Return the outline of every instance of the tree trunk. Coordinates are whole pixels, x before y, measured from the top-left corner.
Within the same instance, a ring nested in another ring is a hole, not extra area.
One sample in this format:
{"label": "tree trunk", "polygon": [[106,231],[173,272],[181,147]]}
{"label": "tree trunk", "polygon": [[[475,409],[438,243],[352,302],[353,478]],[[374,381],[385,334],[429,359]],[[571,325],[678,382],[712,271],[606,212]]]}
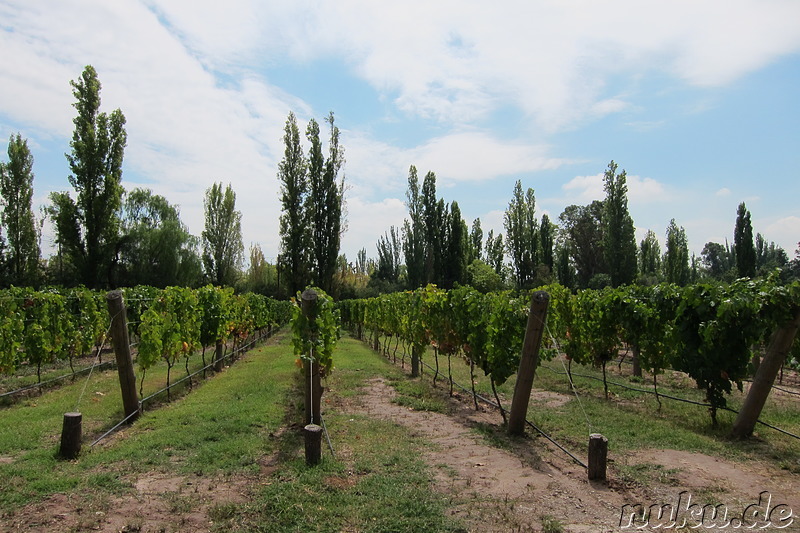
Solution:
{"label": "tree trunk", "polygon": [[748,394],[732,428],[731,436],[740,440],[751,436],[777,375],[790,350],[800,324],[800,311],[798,311],[793,319],[776,331],[772,336],[768,350],[760,365],[751,385]]}

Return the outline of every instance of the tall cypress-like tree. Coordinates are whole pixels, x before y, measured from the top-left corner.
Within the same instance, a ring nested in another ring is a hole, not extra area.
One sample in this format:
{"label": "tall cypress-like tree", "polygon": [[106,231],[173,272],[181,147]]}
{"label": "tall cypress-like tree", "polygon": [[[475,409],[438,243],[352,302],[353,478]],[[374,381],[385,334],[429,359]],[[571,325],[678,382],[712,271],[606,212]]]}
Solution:
{"label": "tall cypress-like tree", "polygon": [[8,164],[0,164],[0,198],[3,208],[1,220],[7,239],[7,247],[6,254],[8,283],[21,286],[38,284],[39,279],[39,267],[40,251],[34,214],[32,209],[33,183],[34,176],[32,168],[33,159],[26,141],[18,134],[10,137],[8,147]]}
{"label": "tall cypress-like tree", "polygon": [[543,214],[541,221],[539,232],[539,237],[540,244],[539,248],[541,253],[541,263],[546,266],[547,266],[551,273],[554,271],[554,265],[555,261],[554,256],[554,238],[556,227],[550,220],[549,216],[547,214]]}
{"label": "tall cypress-like tree", "polygon": [[750,213],[746,208],[745,203],[743,202],[738,205],[737,216],[734,232],[734,250],[737,273],[740,278],[747,277],[754,277],[756,272],[756,251],[754,243],[753,232]]}
{"label": "tall cypress-like tree", "polygon": [[661,270],[661,250],[656,233],[649,229],[644,239],[640,242],[639,251],[639,274],[644,277],[653,278],[653,281],[660,276]]}
{"label": "tall cypress-like tree", "polygon": [[75,127],[71,143],[72,153],[66,155],[72,174],[67,178],[78,196],[73,200],[67,192],[55,192],[50,195],[52,206],[49,211],[55,223],[57,244],[78,271],[79,282],[91,288],[113,283],[113,268],[115,264],[120,224],[118,214],[121,203],[123,188],[121,184],[123,159],[127,138],[125,127],[125,117],[118,108],[109,115],[99,112],[101,83],[93,66],[86,66],[79,80],[71,82],[78,116],[73,120]]}
{"label": "tall cypress-like tree", "polygon": [[466,279],[470,241],[467,226],[461,215],[460,209],[457,202],[453,201],[450,206],[449,212],[445,256],[442,286],[447,289],[452,288],[455,283],[466,284]]}
{"label": "tall cypress-like tree", "polygon": [[517,288],[527,288],[532,285],[538,264],[539,229],[535,214],[535,200],[534,191],[530,188],[523,194],[521,182],[518,180],[515,185],[512,198],[504,216],[504,225],[506,232],[506,246],[512,262]]}
{"label": "tall cypress-like tree", "polygon": [[470,234],[470,254],[468,258],[468,264],[470,264],[476,259],[481,259],[483,255],[483,232],[480,219],[476,217],[473,221]]}
{"label": "tall cypress-like tree", "polygon": [[487,237],[485,255],[485,262],[493,268],[496,273],[502,278],[504,275],[505,246],[502,233],[498,234],[495,238],[493,230],[490,230]]}
{"label": "tall cypress-like tree", "polygon": [[629,213],[627,196],[626,171],[616,174],[618,166],[612,159],[604,176],[604,187],[606,194],[604,204],[603,223],[605,227],[604,236],[604,248],[605,260],[613,286],[618,286],[631,283],[635,280],[637,268],[637,250],[633,220]]}
{"label": "tall cypress-like tree", "polygon": [[412,289],[425,285],[425,228],[422,203],[419,187],[419,182],[416,166],[410,165],[408,180],[408,186],[406,194],[406,204],[409,214],[409,219],[404,220],[403,231],[403,249],[407,272],[408,287]]}
{"label": "tall cypress-like tree", "polygon": [[683,286],[689,284],[692,274],[689,261],[688,241],[683,227],[678,227],[673,218],[667,228],[666,239],[666,249],[663,263],[664,267],[666,281]]}
{"label": "tall cypress-like tree", "polygon": [[306,199],[308,192],[308,177],[307,172],[308,164],[304,156],[301,144],[299,131],[294,113],[290,112],[285,125],[284,134],[284,157],[279,165],[278,176],[281,186],[281,196],[282,212],[279,222],[281,241],[281,253],[278,261],[279,271],[292,294],[304,289],[311,280],[310,276],[311,266],[308,253],[311,243],[309,216],[306,207]]}
{"label": "tall cypress-like tree", "polygon": [[205,210],[205,228],[202,234],[203,263],[207,277],[215,284],[221,286],[232,286],[236,282],[243,257],[244,249],[241,230],[241,213],[235,209],[235,193],[230,185],[223,191],[221,183],[215,183],[206,192],[204,204]]}
{"label": "tall cypress-like tree", "polygon": [[323,159],[319,133],[319,128],[314,118],[310,121],[307,130],[307,138],[312,143],[308,156],[309,193],[307,206],[311,216],[311,223],[313,260],[312,269],[314,282],[327,292],[331,292],[339,252],[343,222],[343,203],[344,181],[339,182],[339,173],[344,161],[344,150],[339,141],[340,132],[334,121],[334,115],[332,111],[326,119],[330,127],[329,152],[327,159]]}

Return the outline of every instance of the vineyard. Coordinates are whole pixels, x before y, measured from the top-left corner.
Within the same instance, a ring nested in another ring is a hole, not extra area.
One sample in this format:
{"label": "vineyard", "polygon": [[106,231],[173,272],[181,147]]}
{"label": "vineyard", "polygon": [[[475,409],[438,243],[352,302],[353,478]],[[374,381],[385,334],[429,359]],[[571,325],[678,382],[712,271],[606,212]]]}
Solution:
{"label": "vineyard", "polygon": [[[181,362],[188,376],[198,373],[189,371],[198,355],[202,362],[200,369],[205,373],[209,366],[206,362],[206,351],[211,346],[218,371],[227,346],[232,358],[244,346],[288,322],[291,305],[251,293],[236,295],[229,289],[207,286],[195,290],[175,287],[160,289],[145,286],[123,289],[128,337],[139,375],[139,396],[143,395],[143,386],[149,370],[161,362],[167,367],[165,390],[169,396],[172,368]],[[88,366],[80,370],[85,373],[101,363],[102,354],[109,351],[112,342],[111,317],[107,308],[107,294],[86,289],[54,289],[43,291],[13,288],[0,293],[0,375],[0,392],[5,403],[10,402],[17,396],[60,383],[66,378],[77,378],[75,362],[81,360]],[[69,366],[69,373],[59,370]]]}
{"label": "vineyard", "polygon": [[[317,289],[312,306],[305,293],[286,303],[211,287],[194,290],[137,288],[123,294],[140,398],[169,400],[169,386],[184,380],[179,400],[148,415],[74,461],[57,461],[53,454],[60,415],[78,403],[91,441],[107,432],[120,417],[119,386],[113,373],[97,369],[78,378],[73,368],[60,383],[35,393],[10,394],[0,422],[0,480],[9,488],[0,499],[2,517],[18,529],[56,531],[60,525],[44,527],[49,514],[67,516],[85,529],[149,531],[143,524],[203,531],[293,530],[464,531],[448,509],[474,527],[483,520],[504,521],[507,531],[554,522],[543,510],[554,490],[582,499],[586,487],[585,460],[587,434],[599,429],[609,437],[617,464],[613,468],[614,505],[638,494],[642,483],[656,484],[679,475],[635,455],[642,448],[675,447],[750,460],[768,451],[786,472],[800,472],[796,459],[798,424],[794,397],[796,372],[786,370],[787,391],[763,416],[779,430],[763,429],[754,443],[742,446],[725,438],[733,409],[738,409],[755,365],[767,361],[772,333],[797,317],[800,287],[766,280],[681,288],[667,285],[572,293],[558,285],[548,286],[549,306],[529,418],[533,439],[510,440],[497,429],[508,406],[523,344],[532,293],[480,293],[464,286],[446,292],[433,286],[371,299],[337,302]],[[11,393],[11,384],[51,379],[52,373],[98,361],[112,329],[105,294],[79,291],[81,295],[13,290],[5,295],[3,312],[21,327],[8,341],[3,387]],[[313,470],[300,461],[302,408],[315,396],[317,413],[306,413],[305,423],[325,423],[328,436],[321,465]],[[591,509],[574,523],[614,522],[613,505],[583,501]],[[245,356],[244,347],[288,320],[292,330]],[[244,360],[186,395],[196,376],[217,368],[222,361]],[[442,495],[428,489],[434,477],[419,458],[445,469],[436,476],[455,476]],[[105,494],[96,501],[59,505],[58,494]],[[512,487],[536,509],[535,514],[508,502]],[[450,420],[468,400],[470,415],[464,415],[469,432]],[[560,472],[556,479],[537,468],[543,457]],[[303,376],[325,382],[317,393],[302,386]],[[570,516],[570,501],[556,503],[556,516]],[[168,471],[167,486],[151,497],[147,487],[161,482]],[[87,332],[85,344],[70,347],[76,331]],[[443,437],[444,452],[420,440],[420,433],[435,443]],[[340,323],[366,344],[341,336]],[[471,482],[485,492],[467,498]],[[141,509],[129,504],[139,498],[151,502]],[[466,454],[467,464],[444,468]],[[797,356],[791,352],[781,361],[789,367]],[[750,473],[751,479],[763,484],[768,476]],[[519,474],[534,485],[517,487]],[[30,331],[38,335],[36,343],[24,338]],[[42,308],[59,310],[57,320]],[[714,494],[745,496],[741,491]]]}
{"label": "vineyard", "polygon": [[[753,375],[773,332],[796,321],[800,308],[800,282],[784,286],[775,277],[757,280],[739,280],[731,284],[700,284],[683,288],[669,284],[580,291],[576,294],[558,285],[542,287],[550,296],[543,356],[545,360],[563,353],[569,362],[568,373],[573,363],[602,369],[605,393],[607,398],[606,367],[626,345],[633,354],[634,373],[640,377],[642,368],[652,376],[653,388],[658,398],[658,376],[667,368],[685,373],[703,389],[713,425],[717,425],[717,411],[727,407],[726,395],[735,387],[741,392],[745,379]],[[340,304],[343,323],[359,337],[369,336],[375,348],[396,354],[400,343],[411,355],[412,375],[417,375],[420,357],[429,345],[434,349],[435,378],[440,375],[440,356],[445,357],[449,370],[453,356],[466,360],[472,370],[479,369],[489,378],[498,403],[496,386],[504,383],[518,368],[530,298],[529,294],[494,293],[483,294],[467,286],[445,291],[429,286],[411,292],[397,293],[366,300],[345,301]],[[793,351],[779,363],[798,364],[798,342]]]}

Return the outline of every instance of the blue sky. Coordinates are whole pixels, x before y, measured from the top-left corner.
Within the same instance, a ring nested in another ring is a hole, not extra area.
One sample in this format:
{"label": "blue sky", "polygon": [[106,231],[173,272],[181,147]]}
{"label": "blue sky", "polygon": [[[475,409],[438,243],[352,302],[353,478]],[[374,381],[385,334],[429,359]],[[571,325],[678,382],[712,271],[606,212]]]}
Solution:
{"label": "blue sky", "polygon": [[[330,2],[66,0],[58,2],[0,1],[0,149],[4,161],[8,136],[19,131],[33,149],[37,206],[46,203],[49,192],[68,189],[66,160],[74,115],[69,81],[78,77],[86,63],[96,67],[102,84],[103,110],[122,109],[127,119],[128,143],[124,167],[125,187],[146,186],[180,206],[182,217],[194,235],[203,231],[203,192],[216,181],[233,184],[242,213],[245,244],[259,243],[269,259],[278,255],[279,185],[275,174],[282,155],[282,129],[290,109],[304,122],[335,112],[346,153],[348,227],[341,250],[352,260],[362,246],[374,257],[377,238],[405,218],[404,196],[409,165],[436,172],[439,195],[459,204],[468,224],[478,216],[485,230],[502,231],[502,217],[517,178],[536,191],[538,213],[556,219],[567,205],[603,198],[601,175],[612,158],[628,173],[629,205],[640,239],[649,228],[663,239],[671,217],[686,230],[692,251],[699,254],[705,242],[731,240],[738,203],[745,201],[756,230],[794,256],[800,236],[800,3],[795,0],[548,1]],[[52,250],[52,231],[47,223],[42,236],[45,249]]]}

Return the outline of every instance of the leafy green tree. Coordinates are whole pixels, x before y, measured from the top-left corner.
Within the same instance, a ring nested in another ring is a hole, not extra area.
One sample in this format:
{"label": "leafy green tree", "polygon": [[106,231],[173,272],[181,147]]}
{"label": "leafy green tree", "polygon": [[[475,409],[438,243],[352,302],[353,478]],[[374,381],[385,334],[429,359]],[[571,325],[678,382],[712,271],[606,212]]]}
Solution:
{"label": "leafy green tree", "polygon": [[604,246],[605,260],[613,287],[632,283],[636,277],[637,269],[637,250],[635,236],[634,224],[628,209],[626,174],[625,170],[617,174],[618,165],[612,160],[609,164],[604,176],[604,186],[606,197],[603,204]]}
{"label": "leafy green tree", "polygon": [[418,176],[416,167],[412,165],[409,170],[408,181],[408,186],[406,194],[406,204],[410,217],[404,221],[403,230],[403,249],[407,273],[408,288],[413,289],[425,285],[426,281],[425,272],[425,226],[423,215],[422,199],[420,193]]}
{"label": "leafy green tree", "polygon": [[551,222],[549,217],[547,214],[543,214],[541,221],[539,233],[539,249],[541,253],[541,264],[545,265],[551,272],[554,270],[555,261],[554,250],[554,240],[557,227]]}
{"label": "leafy green tree", "polygon": [[202,266],[198,251],[198,239],[190,234],[187,227],[181,221],[178,207],[171,204],[162,196],[154,194],[150,189],[137,188],[126,194],[122,210],[121,226],[123,235],[120,242],[120,278],[127,286],[148,285],[164,288],[168,286],[198,286],[202,280]]}
{"label": "leafy green tree", "polygon": [[116,257],[120,223],[118,213],[122,200],[123,188],[121,184],[123,159],[127,138],[125,127],[125,117],[118,108],[109,115],[99,112],[101,85],[94,67],[86,66],[79,80],[71,82],[78,116],[73,120],[75,127],[71,143],[72,153],[66,155],[72,174],[67,178],[76,192],[76,200],[72,199],[68,192],[53,192],[50,197],[52,203],[49,212],[55,223],[57,244],[77,270],[80,282],[90,288],[97,288],[111,283]]}
{"label": "leafy green tree", "polygon": [[555,272],[558,282],[565,287],[572,289],[576,288],[576,272],[571,260],[570,245],[570,241],[566,240],[557,245],[555,253],[556,257]]}
{"label": "leafy green tree", "polygon": [[309,286],[311,279],[311,265],[308,252],[311,245],[311,231],[309,217],[306,208],[306,199],[308,192],[307,162],[300,143],[300,136],[295,115],[290,112],[284,130],[284,157],[279,166],[278,175],[281,186],[281,195],[282,213],[280,217],[281,252],[278,263],[278,267],[282,277],[287,283],[291,295]]}
{"label": "leafy green tree", "polygon": [[755,238],[756,260],[757,275],[764,275],[777,268],[784,268],[789,264],[789,259],[784,249],[773,242],[768,242],[761,233],[757,233]]}
{"label": "leafy green tree", "polygon": [[661,251],[659,242],[656,233],[649,229],[644,239],[640,242],[639,249],[639,273],[642,278],[648,280],[657,281],[660,276],[661,270]]}
{"label": "leafy green tree", "polygon": [[481,227],[481,222],[479,218],[473,219],[470,236],[469,264],[476,259],[479,259],[483,257],[483,231]]}
{"label": "leafy green tree", "polygon": [[504,280],[505,247],[503,240],[503,234],[498,234],[495,238],[493,230],[490,230],[487,238],[485,256],[486,257],[485,262],[493,268],[496,273]]}
{"label": "leafy green tree", "polygon": [[40,251],[35,219],[32,208],[33,186],[34,173],[32,169],[33,159],[26,141],[19,134],[10,136],[8,147],[8,164],[0,163],[0,202],[3,208],[0,220],[7,236],[8,246],[6,253],[7,269],[7,283],[19,286],[36,285],[39,280],[39,267]]}
{"label": "leafy green tree", "polygon": [[401,246],[399,236],[395,226],[390,226],[390,232],[380,237],[377,244],[378,254],[378,259],[377,268],[373,275],[376,279],[384,280],[388,282],[395,283],[399,282],[400,270],[400,258]]}
{"label": "leafy green tree", "polygon": [[270,264],[266,259],[260,246],[256,244],[250,246],[249,253],[249,266],[245,278],[245,290],[253,293],[276,297],[279,293],[277,283],[277,271],[275,265]]}
{"label": "leafy green tree", "polygon": [[436,186],[436,174],[430,170],[424,177],[420,196],[425,239],[424,243],[425,271],[425,283],[431,283],[442,285],[444,276],[444,265],[446,230],[448,213],[443,199],[437,199]]}
{"label": "leafy green tree", "polygon": [[343,223],[344,180],[339,181],[339,173],[344,162],[344,149],[339,143],[340,132],[334,121],[334,115],[332,111],[326,119],[330,127],[329,153],[327,159],[323,159],[319,133],[319,127],[313,118],[309,122],[306,133],[311,145],[308,156],[308,173],[309,191],[307,208],[311,216],[311,223],[313,260],[312,269],[314,283],[330,294],[339,253]]}
{"label": "leafy green tree", "polygon": [[734,244],[735,260],[738,277],[754,277],[756,272],[756,252],[753,237],[753,232],[750,213],[746,208],[745,203],[743,202],[739,204],[737,211],[737,217],[734,232]]}
{"label": "leafy green tree", "polygon": [[578,286],[584,288],[588,287],[590,280],[599,274],[607,274],[608,270],[605,261],[604,245],[603,202],[595,201],[586,206],[570,205],[563,211],[559,217],[565,241],[569,243],[568,249],[576,272]]}
{"label": "leafy green tree", "polygon": [[205,228],[202,235],[203,264],[207,278],[217,286],[233,286],[237,279],[244,252],[241,228],[241,213],[235,209],[236,196],[230,184],[223,192],[222,183],[214,183],[211,188],[207,189],[204,202],[205,218]]}
{"label": "leafy green tree", "polygon": [[461,216],[461,212],[457,202],[453,201],[449,210],[448,222],[449,221],[445,245],[445,259],[443,267],[442,287],[447,289],[452,288],[456,283],[465,284],[467,280],[467,262],[470,246],[467,226]]}
{"label": "leafy green tree", "polygon": [[534,191],[530,188],[523,194],[521,182],[518,180],[515,185],[511,201],[504,215],[504,226],[506,233],[506,246],[511,259],[516,283],[518,288],[528,288],[532,286],[538,264],[539,229],[535,214],[535,200]]}
{"label": "leafy green tree", "polygon": [[467,266],[467,283],[476,290],[482,293],[494,292],[504,289],[502,277],[489,265],[479,259],[475,259],[472,263]]}
{"label": "leafy green tree", "polygon": [[690,282],[691,272],[689,262],[688,241],[683,227],[678,227],[673,218],[667,228],[666,239],[666,249],[663,261],[666,281],[672,283],[684,286]]}
{"label": "leafy green tree", "polygon": [[728,274],[733,270],[735,259],[732,252],[726,241],[725,247],[721,243],[711,242],[707,242],[704,246],[701,252],[701,262],[707,275],[714,279],[721,280],[730,277],[732,281],[733,275]]}

